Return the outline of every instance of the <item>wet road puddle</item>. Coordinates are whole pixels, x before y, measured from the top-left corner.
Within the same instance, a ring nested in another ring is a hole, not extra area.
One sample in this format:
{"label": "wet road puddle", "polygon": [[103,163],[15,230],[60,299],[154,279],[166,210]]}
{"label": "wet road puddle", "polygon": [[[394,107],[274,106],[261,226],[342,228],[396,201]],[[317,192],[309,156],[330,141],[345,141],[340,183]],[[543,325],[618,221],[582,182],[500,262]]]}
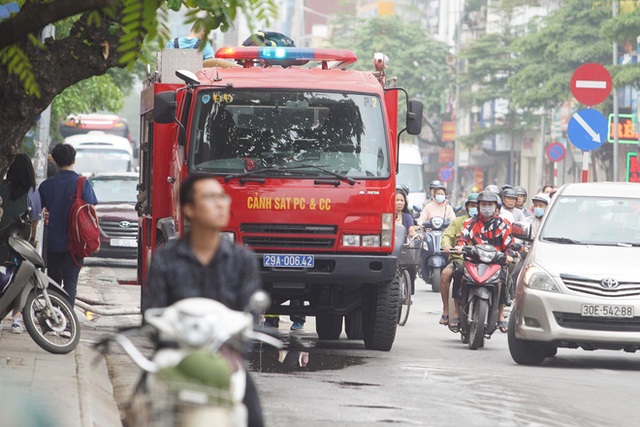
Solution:
{"label": "wet road puddle", "polygon": [[278,350],[271,348],[264,348],[260,350],[256,349],[249,354],[248,362],[250,370],[254,372],[271,373],[311,372],[343,369],[349,366],[360,365],[366,361],[366,357],[337,354],[329,354],[322,352],[314,351],[314,349],[286,349]]}

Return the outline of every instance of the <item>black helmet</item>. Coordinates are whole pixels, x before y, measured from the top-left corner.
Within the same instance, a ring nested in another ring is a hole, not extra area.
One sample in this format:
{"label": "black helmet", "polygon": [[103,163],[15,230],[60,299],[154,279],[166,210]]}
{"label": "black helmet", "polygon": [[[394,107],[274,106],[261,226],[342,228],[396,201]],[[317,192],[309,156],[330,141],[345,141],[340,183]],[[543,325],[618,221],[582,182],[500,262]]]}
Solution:
{"label": "black helmet", "polygon": [[508,197],[517,198],[517,192],[512,188],[504,188],[502,192],[502,197]]}
{"label": "black helmet", "polygon": [[480,192],[477,199],[478,203],[483,202],[492,202],[498,204],[499,204],[499,198],[497,194],[490,190],[485,190],[481,192]]}
{"label": "black helmet", "polygon": [[396,187],[396,192],[402,192],[406,199],[410,191],[406,185],[397,184]]}
{"label": "black helmet", "polygon": [[443,187],[443,183],[439,180],[433,180],[430,184],[430,189],[434,189],[438,187]]}
{"label": "black helmet", "polygon": [[517,195],[524,195],[526,199],[527,196],[527,192],[526,189],[522,186],[518,186],[514,187],[514,191],[515,190]]}

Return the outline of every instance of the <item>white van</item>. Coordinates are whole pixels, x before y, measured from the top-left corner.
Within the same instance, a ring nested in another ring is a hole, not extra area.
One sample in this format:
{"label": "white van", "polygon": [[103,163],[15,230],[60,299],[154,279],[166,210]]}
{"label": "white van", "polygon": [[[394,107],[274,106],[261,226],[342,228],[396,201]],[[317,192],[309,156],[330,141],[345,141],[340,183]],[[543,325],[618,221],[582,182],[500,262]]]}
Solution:
{"label": "white van", "polygon": [[91,131],[87,133],[75,135],[65,138],[64,143],[73,146],[76,151],[76,161],[74,169],[77,173],[89,176],[94,173],[109,172],[129,172],[134,170],[133,159],[133,150],[128,139],[100,131]]}
{"label": "white van", "polygon": [[426,185],[421,154],[418,146],[414,144],[401,143],[399,150],[399,166],[396,181],[397,186],[407,187],[409,190],[408,202],[410,210],[414,206],[422,207],[427,197]]}

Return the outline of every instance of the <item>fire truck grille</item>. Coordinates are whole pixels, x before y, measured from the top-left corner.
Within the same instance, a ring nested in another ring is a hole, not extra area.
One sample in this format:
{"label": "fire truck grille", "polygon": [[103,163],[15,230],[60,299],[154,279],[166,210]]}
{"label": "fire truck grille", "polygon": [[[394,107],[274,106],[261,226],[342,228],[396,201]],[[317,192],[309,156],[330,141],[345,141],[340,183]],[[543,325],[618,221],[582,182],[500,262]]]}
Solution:
{"label": "fire truck grille", "polygon": [[246,233],[260,233],[295,234],[337,234],[337,226],[327,225],[299,224],[272,224],[250,223],[241,224],[241,232]]}
{"label": "fire truck grille", "polygon": [[250,247],[271,248],[333,248],[336,239],[324,238],[305,238],[283,237],[250,236],[245,236],[243,239],[243,244]]}
{"label": "fire truck grille", "polygon": [[138,225],[136,222],[124,221],[111,221],[103,220],[99,222],[100,227],[105,234],[110,238],[137,238],[138,230]]}

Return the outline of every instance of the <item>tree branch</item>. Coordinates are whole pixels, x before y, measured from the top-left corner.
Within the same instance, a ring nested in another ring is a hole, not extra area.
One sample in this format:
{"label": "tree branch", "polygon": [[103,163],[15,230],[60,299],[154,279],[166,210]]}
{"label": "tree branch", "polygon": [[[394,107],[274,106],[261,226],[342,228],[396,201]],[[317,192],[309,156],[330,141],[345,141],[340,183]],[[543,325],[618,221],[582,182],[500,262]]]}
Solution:
{"label": "tree branch", "polygon": [[22,40],[30,33],[38,34],[42,28],[48,24],[85,12],[115,5],[118,0],[58,0],[48,3],[26,3],[19,13],[13,17],[0,23],[0,49],[18,42]]}

